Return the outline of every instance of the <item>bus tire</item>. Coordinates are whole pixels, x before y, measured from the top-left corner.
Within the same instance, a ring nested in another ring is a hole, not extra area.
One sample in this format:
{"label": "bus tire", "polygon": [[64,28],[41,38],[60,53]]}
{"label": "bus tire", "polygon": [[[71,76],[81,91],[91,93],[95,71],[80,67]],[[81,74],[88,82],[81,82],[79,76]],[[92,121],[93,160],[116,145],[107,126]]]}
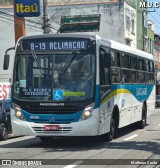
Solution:
{"label": "bus tire", "polygon": [[7,140],[8,136],[7,128],[5,124],[3,123],[1,123],[0,126],[0,140]]}
{"label": "bus tire", "polygon": [[39,137],[42,142],[47,142],[52,141],[52,137],[49,137],[41,136]]}
{"label": "bus tire", "polygon": [[115,139],[116,133],[116,126],[115,119],[113,118],[111,118],[110,127],[110,132],[106,133],[102,135],[101,136],[101,141],[106,142],[112,141],[113,139],[114,137]]}
{"label": "bus tire", "polygon": [[147,109],[145,105],[143,105],[142,112],[142,114],[141,121],[139,121],[138,126],[141,130],[142,129],[147,125]]}

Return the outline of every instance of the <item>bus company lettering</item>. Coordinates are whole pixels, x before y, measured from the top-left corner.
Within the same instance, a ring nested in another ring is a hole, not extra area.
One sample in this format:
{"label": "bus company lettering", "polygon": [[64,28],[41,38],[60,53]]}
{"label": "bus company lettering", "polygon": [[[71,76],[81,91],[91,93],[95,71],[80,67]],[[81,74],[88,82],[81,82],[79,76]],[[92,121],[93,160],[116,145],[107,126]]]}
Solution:
{"label": "bus company lettering", "polygon": [[64,106],[64,103],[40,103],[40,106]]}
{"label": "bus company lettering", "polygon": [[136,96],[142,96],[147,95],[147,88],[136,88]]}
{"label": "bus company lettering", "polygon": [[20,4],[16,4],[16,12],[19,13],[31,13],[29,12],[37,13],[38,11],[38,4],[34,3],[35,4],[28,6],[30,5],[25,5],[21,3]]}
{"label": "bus company lettering", "polygon": [[9,98],[10,94],[10,84],[0,83],[0,100],[4,99]]}

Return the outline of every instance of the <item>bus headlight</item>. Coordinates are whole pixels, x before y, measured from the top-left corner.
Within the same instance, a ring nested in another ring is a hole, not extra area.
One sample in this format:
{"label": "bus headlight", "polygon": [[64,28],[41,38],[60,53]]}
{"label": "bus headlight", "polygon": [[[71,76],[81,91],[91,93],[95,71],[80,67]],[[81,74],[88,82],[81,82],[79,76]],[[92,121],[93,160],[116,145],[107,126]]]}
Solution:
{"label": "bus headlight", "polygon": [[81,117],[80,120],[85,120],[91,117],[92,116],[92,112],[94,107],[94,103],[93,103],[89,105],[85,108]]}
{"label": "bus headlight", "polygon": [[22,120],[26,120],[25,117],[22,112],[20,107],[18,105],[14,104],[12,105],[14,105],[15,115],[18,119]]}

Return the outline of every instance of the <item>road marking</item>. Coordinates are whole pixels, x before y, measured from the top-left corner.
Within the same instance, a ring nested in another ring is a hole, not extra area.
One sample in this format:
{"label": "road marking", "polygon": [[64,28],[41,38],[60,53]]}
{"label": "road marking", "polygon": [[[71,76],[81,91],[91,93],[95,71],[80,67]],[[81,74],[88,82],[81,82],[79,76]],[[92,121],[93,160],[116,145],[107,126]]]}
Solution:
{"label": "road marking", "polygon": [[135,135],[133,135],[123,140],[126,141],[132,139],[138,136],[136,133]]}
{"label": "road marking", "polygon": [[83,162],[84,161],[76,161],[78,162],[74,162],[73,164],[68,165],[62,168],[73,168],[77,166]]}

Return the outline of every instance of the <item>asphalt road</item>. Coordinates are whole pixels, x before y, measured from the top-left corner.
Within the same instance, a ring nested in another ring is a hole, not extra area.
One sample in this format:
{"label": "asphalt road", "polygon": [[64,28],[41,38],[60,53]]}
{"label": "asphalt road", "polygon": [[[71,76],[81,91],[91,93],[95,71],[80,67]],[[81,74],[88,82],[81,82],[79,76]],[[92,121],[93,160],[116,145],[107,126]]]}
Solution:
{"label": "asphalt road", "polygon": [[[52,142],[46,142],[48,143],[41,142],[39,138],[27,136],[21,137],[13,137],[5,141],[0,141],[0,159],[4,159],[3,160],[3,164],[16,164],[11,167],[21,167],[22,164],[26,165],[22,167],[44,167],[67,168],[71,168],[75,167],[80,168],[91,167],[95,168],[118,167],[135,167],[160,168],[160,163],[158,163],[160,160],[160,109],[156,109],[154,114],[148,118],[148,123],[145,129],[135,129],[134,125],[120,129],[118,138],[111,142],[103,143],[92,137],[79,138],[75,137],[65,138],[54,138]],[[1,165],[0,167],[10,167],[6,165]],[[14,162],[19,160],[22,162]],[[30,162],[32,161],[38,161],[36,162]],[[2,160],[0,161],[2,164]]]}

